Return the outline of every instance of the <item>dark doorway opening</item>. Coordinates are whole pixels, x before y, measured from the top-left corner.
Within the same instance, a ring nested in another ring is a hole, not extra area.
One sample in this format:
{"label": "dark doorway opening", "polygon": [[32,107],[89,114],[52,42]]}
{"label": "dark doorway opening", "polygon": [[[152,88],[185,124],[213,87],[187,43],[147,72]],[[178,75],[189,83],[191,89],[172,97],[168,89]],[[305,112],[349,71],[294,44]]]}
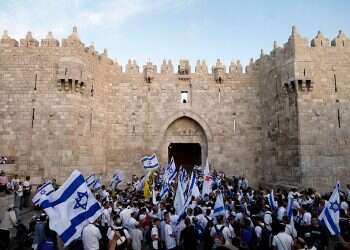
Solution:
{"label": "dark doorway opening", "polygon": [[194,165],[201,166],[201,145],[198,143],[171,143],[168,147],[168,162],[170,162],[172,156],[173,158],[174,156],[175,163],[177,167],[181,166],[188,170],[192,169]]}

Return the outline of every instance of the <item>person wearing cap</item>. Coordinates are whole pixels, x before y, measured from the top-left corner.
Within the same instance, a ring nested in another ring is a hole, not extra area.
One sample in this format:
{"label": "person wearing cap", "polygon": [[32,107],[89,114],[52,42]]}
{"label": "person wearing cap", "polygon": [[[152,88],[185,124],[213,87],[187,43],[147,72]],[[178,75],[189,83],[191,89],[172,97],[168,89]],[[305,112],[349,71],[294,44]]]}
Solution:
{"label": "person wearing cap", "polygon": [[294,244],[293,240],[291,236],[285,232],[285,224],[281,223],[278,226],[278,234],[273,237],[272,246],[274,246],[275,250],[292,250],[292,248]]}

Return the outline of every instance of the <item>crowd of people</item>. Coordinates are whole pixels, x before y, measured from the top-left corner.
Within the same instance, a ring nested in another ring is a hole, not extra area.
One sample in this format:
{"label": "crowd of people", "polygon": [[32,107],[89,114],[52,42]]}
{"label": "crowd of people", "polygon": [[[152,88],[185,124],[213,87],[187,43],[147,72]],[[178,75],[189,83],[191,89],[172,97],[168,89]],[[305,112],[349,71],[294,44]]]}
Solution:
{"label": "crowd of people", "polygon": [[[303,249],[317,250],[322,249],[350,249],[350,219],[349,215],[350,193],[350,185],[340,193],[340,235],[332,236],[318,218],[330,194],[321,195],[314,189],[296,190],[275,190],[274,195],[277,204],[273,208],[267,199],[272,190],[251,188],[247,179],[243,177],[227,177],[214,171],[211,193],[191,198],[191,202],[182,215],[176,214],[174,203],[177,181],[173,182],[166,198],[161,199],[160,194],[162,186],[160,176],[155,173],[153,183],[155,198],[145,199],[143,190],[138,189],[141,178],[133,177],[131,183],[127,183],[124,187],[112,189],[104,185],[95,192],[96,199],[100,201],[103,208],[101,216],[96,221],[85,226],[79,239],[71,243],[66,249],[103,250],[126,249],[141,250],[174,250],[249,249],[265,250],[274,249],[280,250]],[[56,249],[63,249],[58,236],[48,227],[48,218],[43,212],[40,216],[34,217],[28,226],[17,224],[17,232],[16,236],[18,249],[37,249],[41,250]],[[15,177],[5,185],[7,190],[15,195],[15,207],[26,206],[25,191],[29,177],[23,183]],[[214,217],[214,207],[218,193],[222,195],[224,203],[224,213]],[[287,204],[289,196],[293,196],[293,211],[292,222],[287,215]],[[199,177],[198,182],[199,191],[202,189],[203,177]]]}

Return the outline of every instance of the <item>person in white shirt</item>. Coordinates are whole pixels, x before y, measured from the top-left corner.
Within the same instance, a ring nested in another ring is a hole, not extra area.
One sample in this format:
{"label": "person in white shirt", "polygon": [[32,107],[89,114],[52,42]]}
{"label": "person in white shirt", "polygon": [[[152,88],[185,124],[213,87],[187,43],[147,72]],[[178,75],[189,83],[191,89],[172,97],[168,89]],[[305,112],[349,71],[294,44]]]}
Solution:
{"label": "person in white shirt", "polygon": [[101,222],[102,226],[108,227],[112,225],[111,210],[112,210],[109,206],[107,202],[106,201],[103,205],[104,207],[102,211]]}
{"label": "person in white shirt", "polygon": [[176,235],[171,225],[171,222],[169,214],[166,214],[165,217],[165,245],[167,250],[172,250],[176,249]]}
{"label": "person in white shirt", "polygon": [[143,233],[141,229],[140,228],[140,224],[136,224],[134,229],[131,230],[132,248],[134,250],[140,250],[142,249]]}
{"label": "person in white shirt", "polygon": [[279,233],[273,237],[272,246],[274,246],[275,250],[292,250],[293,244],[294,244],[293,240],[291,236],[285,232],[285,225],[283,224],[279,224]]}
{"label": "person in white shirt", "polygon": [[277,214],[277,218],[280,222],[284,219],[283,218],[286,214],[286,209],[284,205],[285,204],[281,204],[278,209]]}
{"label": "person in white shirt", "polygon": [[296,239],[297,237],[297,232],[294,226],[294,221],[292,224],[292,221],[289,222],[288,216],[284,216],[283,218],[283,222],[286,226],[285,227],[285,232],[290,235],[293,239]]}
{"label": "person in white shirt", "polygon": [[82,234],[82,240],[84,248],[84,250],[98,250],[100,249],[99,245],[99,241],[102,237],[100,230],[93,224],[91,223],[84,227]]}
{"label": "person in white shirt", "polygon": [[152,246],[152,250],[158,250],[160,246],[159,247],[160,237],[159,231],[160,223],[159,217],[158,219],[157,217],[153,219],[153,223],[151,231]]}

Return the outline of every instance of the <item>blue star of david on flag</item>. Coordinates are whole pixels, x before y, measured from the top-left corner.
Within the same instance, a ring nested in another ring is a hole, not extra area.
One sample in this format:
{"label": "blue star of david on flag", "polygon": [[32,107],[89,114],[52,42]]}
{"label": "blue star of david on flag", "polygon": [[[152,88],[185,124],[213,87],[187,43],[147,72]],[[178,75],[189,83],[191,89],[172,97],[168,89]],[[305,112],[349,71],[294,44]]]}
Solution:
{"label": "blue star of david on flag", "polygon": [[87,205],[88,201],[88,193],[86,192],[77,192],[77,196],[79,197],[75,198],[76,202],[75,206],[74,204],[74,209],[82,208],[82,209],[86,210]]}
{"label": "blue star of david on flag", "polygon": [[46,190],[44,189],[40,191],[41,196],[42,195],[46,194]]}
{"label": "blue star of david on flag", "polygon": [[338,213],[336,212],[339,211],[339,205],[337,201],[333,201],[335,202],[330,202],[330,206],[329,209],[331,209],[334,213]]}

